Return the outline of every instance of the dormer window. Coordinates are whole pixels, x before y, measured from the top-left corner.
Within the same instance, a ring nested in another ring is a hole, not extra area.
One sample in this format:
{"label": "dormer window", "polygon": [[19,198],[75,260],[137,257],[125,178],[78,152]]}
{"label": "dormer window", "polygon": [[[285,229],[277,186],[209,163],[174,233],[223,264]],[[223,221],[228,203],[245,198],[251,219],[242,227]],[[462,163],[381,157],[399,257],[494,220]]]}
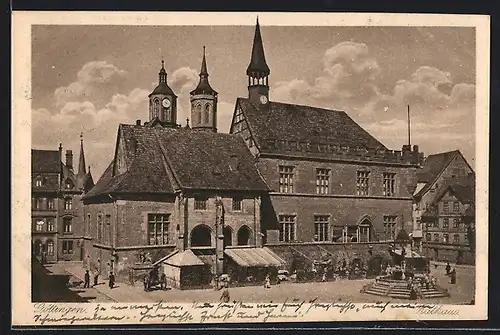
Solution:
{"label": "dormer window", "polygon": [[65,188],[68,189],[72,189],[74,186],[74,184],[72,180],[68,178],[67,180],[66,178],[65,184]]}

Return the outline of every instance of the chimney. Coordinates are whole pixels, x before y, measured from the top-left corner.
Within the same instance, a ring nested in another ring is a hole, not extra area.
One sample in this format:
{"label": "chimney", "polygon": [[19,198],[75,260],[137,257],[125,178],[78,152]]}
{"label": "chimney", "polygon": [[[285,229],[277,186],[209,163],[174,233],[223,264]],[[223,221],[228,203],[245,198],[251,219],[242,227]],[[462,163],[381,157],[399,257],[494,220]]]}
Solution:
{"label": "chimney", "polygon": [[73,169],[73,157],[72,150],[66,150],[66,165],[69,169]]}
{"label": "chimney", "polygon": [[141,124],[141,120],[139,119],[140,120],[136,120],[136,125],[140,126]]}
{"label": "chimney", "polygon": [[419,146],[417,145],[413,145],[413,151],[415,152],[419,152]]}

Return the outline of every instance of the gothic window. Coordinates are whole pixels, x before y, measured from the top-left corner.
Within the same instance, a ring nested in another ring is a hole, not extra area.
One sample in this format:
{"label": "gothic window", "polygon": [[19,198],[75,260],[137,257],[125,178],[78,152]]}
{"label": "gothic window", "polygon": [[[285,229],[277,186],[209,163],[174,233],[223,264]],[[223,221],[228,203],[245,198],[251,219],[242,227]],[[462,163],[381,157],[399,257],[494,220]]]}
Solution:
{"label": "gothic window", "polygon": [[157,97],[153,102],[153,118],[158,117],[159,117],[160,107],[160,101]]}
{"label": "gothic window", "polygon": [[201,104],[198,104],[196,107],[195,113],[195,117],[198,125],[201,124],[202,120],[202,108]]}
{"label": "gothic window", "polygon": [[210,105],[208,104],[205,105],[204,118],[204,122],[205,124],[209,124],[210,120]]}
{"label": "gothic window", "polygon": [[194,209],[197,210],[206,210],[207,208],[207,199],[203,197],[196,197],[194,201]]}
{"label": "gothic window", "polygon": [[239,198],[233,198],[232,201],[232,210],[235,211],[241,211],[242,209],[242,199],[238,197]]}
{"label": "gothic window", "polygon": [[111,235],[111,217],[109,214],[105,216],[105,220],[106,228],[105,226],[106,232],[106,241],[108,245],[111,245],[112,236]]}

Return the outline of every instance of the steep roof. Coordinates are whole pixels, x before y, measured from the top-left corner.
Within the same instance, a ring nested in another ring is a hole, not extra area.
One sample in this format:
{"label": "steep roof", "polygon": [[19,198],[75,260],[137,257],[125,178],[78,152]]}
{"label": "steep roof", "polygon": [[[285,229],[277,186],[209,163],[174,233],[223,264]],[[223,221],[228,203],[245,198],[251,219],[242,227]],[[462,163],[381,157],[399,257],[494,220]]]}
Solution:
{"label": "steep roof", "polygon": [[141,126],[127,125],[121,124],[118,131],[119,137],[123,138],[125,159],[127,163],[127,171],[120,174],[113,174],[115,164],[114,159],[110,164],[96,184],[83,198],[88,198],[103,194],[124,193],[143,193],[172,194],[174,190],[166,171],[162,157],[162,153],[157,141],[153,133],[153,128]]}
{"label": "steep roof", "polygon": [[61,163],[59,155],[59,151],[55,150],[45,150],[31,149],[31,165],[33,173],[40,172],[44,172],[57,173],[61,172]]}
{"label": "steep roof", "polygon": [[176,96],[172,89],[168,86],[168,84],[161,82],[161,84],[160,82],[149,96],[157,94],[161,94],[171,96]]}
{"label": "steep roof", "polygon": [[270,70],[266,62],[263,45],[258,18],[257,18],[252,49],[252,51],[250,63],[247,69],[247,75],[251,75],[252,73],[259,74],[265,74],[270,75]]}
{"label": "steep roof", "polygon": [[475,180],[474,175],[471,175],[467,177],[457,178],[453,178],[445,181],[444,185],[438,190],[434,198],[432,203],[437,203],[448,190],[463,204],[469,204],[474,203],[475,199]]}
{"label": "steep roof", "polygon": [[441,174],[456,156],[461,154],[459,150],[452,151],[429,155],[424,161],[422,170],[417,174],[418,182],[421,183],[426,183],[425,186],[420,189],[415,195],[416,199],[422,196],[431,188],[435,181]]}
{"label": "steep roof", "polygon": [[200,79],[198,84],[196,88],[189,93],[192,95],[201,94],[216,95],[217,93],[211,86],[208,79],[209,75],[207,69],[206,59],[205,52],[205,45],[203,48],[203,56],[202,63],[199,75]]}
{"label": "steep roof", "polygon": [[125,159],[127,163],[127,171],[120,174],[113,174],[114,162],[110,164],[97,183],[87,194],[84,198],[89,198],[104,194],[123,193],[174,193],[174,185],[179,185],[180,189],[265,191],[269,189],[258,172],[251,154],[241,137],[235,135],[198,131],[182,128],[175,129],[169,128],[154,128],[143,126],[121,124],[119,128],[118,138],[123,140]]}
{"label": "steep roof", "polygon": [[237,98],[237,107],[241,107],[251,132],[261,152],[267,151],[261,144],[267,139],[328,144],[356,148],[387,150],[385,146],[361,127],[343,111],[338,111],[308,106],[274,102],[269,102],[265,105],[252,103],[248,98]]}
{"label": "steep roof", "polygon": [[[160,128],[155,130],[166,158],[181,188],[194,189],[229,190],[268,191],[267,186],[258,172],[254,160],[243,139],[239,136],[229,134],[197,131],[186,129],[164,129]],[[231,162],[236,164],[231,168]]]}

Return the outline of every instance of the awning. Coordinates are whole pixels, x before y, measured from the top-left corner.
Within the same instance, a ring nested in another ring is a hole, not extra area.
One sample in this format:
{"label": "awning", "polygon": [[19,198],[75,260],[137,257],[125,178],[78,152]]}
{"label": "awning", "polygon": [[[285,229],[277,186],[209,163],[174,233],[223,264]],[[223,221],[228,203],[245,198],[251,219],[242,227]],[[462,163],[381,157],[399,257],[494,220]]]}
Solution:
{"label": "awning", "polygon": [[285,261],[278,256],[267,248],[227,248],[224,252],[227,256],[234,260],[237,264],[244,267],[263,266],[271,266],[278,267],[285,264]]}

